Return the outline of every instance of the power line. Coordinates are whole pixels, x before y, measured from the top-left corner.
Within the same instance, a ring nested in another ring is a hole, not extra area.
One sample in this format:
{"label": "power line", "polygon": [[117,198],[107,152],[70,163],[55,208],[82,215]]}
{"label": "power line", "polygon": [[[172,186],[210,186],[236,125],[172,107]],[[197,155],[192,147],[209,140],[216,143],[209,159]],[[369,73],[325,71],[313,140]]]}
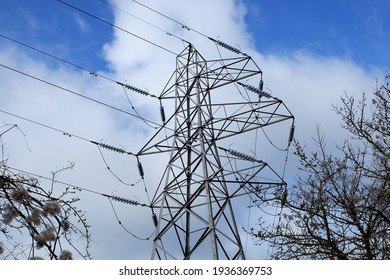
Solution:
{"label": "power line", "polygon": [[155,231],[154,229],[152,233],[152,234],[145,238],[140,237],[132,232],[126,227],[124,226],[122,222],[119,218],[119,217],[111,200],[115,200],[122,202],[124,202],[119,199],[119,201],[117,196],[112,196],[110,198],[109,196],[109,201],[114,214],[117,220],[120,225],[128,234],[137,239],[142,241],[146,241],[148,240],[154,235]]}
{"label": "power line", "polygon": [[141,6],[142,6],[147,9],[152,11],[157,14],[170,20],[171,21],[175,22],[176,24],[181,25],[181,27],[189,31],[192,31],[199,34],[200,35],[209,39],[210,39],[210,37],[201,32],[194,29],[178,21],[173,18],[166,15],[150,7],[145,4],[139,2],[135,0],[132,0],[132,1]]}
{"label": "power line", "polygon": [[132,155],[136,156],[136,154],[126,151],[123,149],[119,148],[100,142],[94,141],[78,135],[71,133],[65,131],[46,124],[41,123],[28,118],[5,111],[1,109],[0,108],[0,112],[11,116],[34,124],[45,128],[51,130],[58,132],[68,137],[73,137],[93,144],[106,149],[109,150],[120,153],[124,154]]}
{"label": "power line", "polygon": [[133,183],[129,183],[125,182],[112,170],[103,154],[103,153],[100,148],[100,146],[97,146],[100,154],[105,165],[107,169],[118,181],[127,186],[128,186],[132,187],[136,185],[140,182],[142,178],[140,178],[137,182]]}
{"label": "power line", "polygon": [[176,56],[178,55],[178,54],[158,44],[144,38],[114,24],[97,16],[90,13],[70,4],[61,0],[57,0],[57,1],[78,11],[93,18],[106,24],[128,34],[137,38],[152,45],[172,54]]}
{"label": "power line", "polygon": [[55,183],[67,186],[72,188],[75,190],[84,191],[109,198],[119,202],[121,202],[132,205],[136,206],[149,207],[147,204],[141,203],[125,198],[111,195],[96,191],[85,187],[81,187],[78,185],[76,185],[61,181],[41,175],[31,172],[12,167],[8,166],[6,168],[14,171],[32,176],[36,178],[52,181],[50,182]]}
{"label": "power line", "polygon": [[135,112],[135,113],[138,117],[139,118],[145,122],[145,124],[155,129],[157,129],[157,127],[155,127],[149,124],[148,121],[139,114],[131,102],[128,95],[126,91],[126,89],[139,93],[143,95],[148,96],[155,98],[159,98],[158,97],[146,91],[127,84],[122,83],[106,76],[95,72],[89,69],[69,61],[53,55],[49,53],[36,48],[12,38],[9,37],[2,34],[0,34],[0,37],[21,45],[27,48],[29,48],[35,51],[45,55],[49,57],[60,61],[82,70],[96,77],[100,77],[115,83],[121,86],[125,92],[127,98],[132,108]]}
{"label": "power line", "polygon": [[[141,119],[144,119],[138,112],[135,108],[133,104],[130,99],[129,95],[127,93],[126,88],[128,88],[124,86],[122,87],[126,97],[131,107],[134,111],[137,116]],[[151,125],[146,121],[144,121],[145,124],[150,127],[154,129],[158,129],[158,127],[155,127]],[[133,88],[132,90],[134,90]]]}
{"label": "power line", "polygon": [[2,34],[0,34],[0,38],[1,37],[8,40],[18,44],[35,51],[52,58],[72,66],[89,73],[90,74],[94,76],[98,76],[107,80],[117,83],[115,80],[84,67],[59,57],[46,52],[27,44]]}
{"label": "power line", "polygon": [[77,92],[58,85],[48,81],[26,73],[24,72],[11,67],[0,63],[0,66],[4,68],[35,80],[62,90],[69,93],[85,99],[91,101],[109,108],[133,117],[140,119],[145,122],[156,125],[156,126],[160,127],[161,125],[153,121],[140,117],[139,115],[133,114],[129,112],[98,100],[87,96]]}
{"label": "power line", "polygon": [[166,30],[162,29],[162,28],[139,17],[121,8],[120,7],[110,3],[109,2],[104,0],[99,0],[102,2],[103,2],[117,10],[122,12],[132,17],[133,17],[142,22],[153,27],[154,28],[159,30],[165,33],[166,35],[171,36],[184,42],[185,42],[189,43],[184,39]]}
{"label": "power line", "polygon": [[[157,14],[170,20],[179,25],[184,29],[188,31],[192,31],[214,42],[215,44],[220,46],[234,53],[247,55],[237,48],[230,45],[220,40],[216,39],[213,38],[178,21],[173,18],[166,15],[144,4],[134,0],[131,0],[134,2],[152,11]],[[123,9],[104,0],[99,0],[114,8],[122,12],[137,19],[142,22],[151,26],[161,31],[170,36],[172,36],[182,41],[182,42],[189,43],[188,41],[170,32],[163,29],[158,26],[147,21],[135,15],[130,13]]]}
{"label": "power line", "polygon": [[102,78],[115,83],[119,85],[128,89],[146,96],[149,96],[154,98],[158,98],[158,97],[144,90],[135,87],[115,80],[102,74],[96,72],[92,70],[74,63],[54,55],[47,52],[39,49],[28,44],[2,34],[0,34],[0,38],[1,37],[10,41],[17,44],[30,49],[47,56],[51,58],[72,66],[88,73],[93,76]]}
{"label": "power line", "polygon": [[[71,133],[65,131],[33,120],[11,113],[0,109],[0,112],[22,120],[26,121],[53,131],[59,132],[65,136],[78,138],[79,139],[93,144],[97,146],[100,154],[104,163],[109,171],[117,180],[123,184],[131,187],[137,185],[141,180],[143,181],[144,189],[150,203],[150,198],[144,178],[144,174],[142,166],[138,159],[138,155],[120,148],[107,144],[88,139],[84,137]],[[122,154],[132,155],[137,157],[140,174],[141,179],[134,183],[126,183],[116,174],[112,170],[108,164],[100,148],[103,148],[115,152]],[[11,129],[17,125],[15,125],[6,131],[6,132]]]}
{"label": "power line", "polygon": [[88,192],[94,194],[103,196],[108,198],[110,204],[114,214],[118,222],[125,231],[135,238],[142,240],[149,240],[153,235],[155,230],[153,230],[153,233],[149,236],[145,238],[142,238],[134,234],[122,224],[112,202],[112,200],[122,203],[134,206],[149,207],[149,206],[143,203],[130,199],[114,195],[111,195],[92,190],[91,189],[68,183],[51,178],[26,171],[20,169],[7,166],[7,169],[13,170],[20,173],[27,174],[36,178],[47,180],[53,183],[60,184],[69,187],[73,188],[75,190]]}
{"label": "power line", "polygon": [[205,34],[182,23],[177,20],[158,11],[148,6],[147,5],[135,0],[131,0],[135,3],[161,16],[166,18],[171,21],[179,25],[188,31],[192,31],[212,41],[216,44],[228,50],[237,54],[242,54],[246,56],[248,56],[248,55],[242,52],[237,48],[230,45],[220,40],[215,39]]}

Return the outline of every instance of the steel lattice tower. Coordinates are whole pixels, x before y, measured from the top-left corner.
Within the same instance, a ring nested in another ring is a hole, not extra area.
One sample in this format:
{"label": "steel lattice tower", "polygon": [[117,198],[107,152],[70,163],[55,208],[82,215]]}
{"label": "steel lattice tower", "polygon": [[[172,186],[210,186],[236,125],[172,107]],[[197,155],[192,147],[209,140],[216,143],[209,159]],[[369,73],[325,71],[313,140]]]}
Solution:
{"label": "steel lattice tower", "polygon": [[248,194],[263,198],[269,189],[282,188],[287,184],[266,163],[251,156],[228,148],[226,139],[231,139],[266,126],[294,119],[283,102],[258,88],[240,82],[255,77],[259,82],[263,73],[250,57],[241,53],[232,58],[213,60],[205,60],[191,44],[177,57],[176,70],[160,96],[160,100],[173,100],[175,104],[174,113],[165,121],[164,125],[139,152],[139,156],[161,153],[169,153],[169,161],[150,206],[156,211],[156,232],[153,245],[152,259],[245,259],[244,253],[235,217],[235,212],[232,202],[235,198]]}

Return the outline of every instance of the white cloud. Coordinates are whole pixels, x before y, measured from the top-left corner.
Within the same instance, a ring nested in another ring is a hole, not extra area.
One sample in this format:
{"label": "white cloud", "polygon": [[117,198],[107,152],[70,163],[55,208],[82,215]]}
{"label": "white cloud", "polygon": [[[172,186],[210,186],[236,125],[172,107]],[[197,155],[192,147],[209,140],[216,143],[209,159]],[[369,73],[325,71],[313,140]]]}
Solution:
{"label": "white cloud", "polygon": [[340,129],[341,120],[332,109],[332,105],[340,105],[340,97],[346,94],[359,97],[364,92],[371,93],[375,85],[375,78],[382,75],[379,70],[367,71],[355,64],[351,61],[335,57],[320,57],[305,53],[297,53],[289,57],[279,57],[273,56],[263,57],[265,73],[266,85],[285,102],[292,111],[296,117],[298,137],[302,142],[309,142],[308,136],[314,134],[316,124],[320,125],[331,141],[341,141],[345,134],[340,134]]}

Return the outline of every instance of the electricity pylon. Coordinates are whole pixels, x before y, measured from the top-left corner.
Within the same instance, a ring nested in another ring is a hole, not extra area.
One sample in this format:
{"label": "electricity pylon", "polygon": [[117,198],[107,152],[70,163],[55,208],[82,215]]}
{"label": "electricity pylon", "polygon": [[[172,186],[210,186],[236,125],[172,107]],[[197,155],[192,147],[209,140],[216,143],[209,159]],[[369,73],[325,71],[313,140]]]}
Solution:
{"label": "electricity pylon", "polygon": [[241,82],[257,76],[257,81],[261,81],[262,72],[250,57],[241,53],[232,58],[212,60],[205,60],[191,44],[177,57],[176,70],[160,96],[160,100],[174,99],[175,106],[173,115],[166,120],[162,109],[164,125],[139,152],[139,156],[161,153],[169,153],[169,159],[164,173],[151,203],[152,208],[158,211],[155,217],[156,228],[151,259],[245,259],[232,201],[240,196],[252,195],[263,199],[269,189],[281,188],[286,185],[283,179],[270,168],[267,163],[253,156],[228,148],[226,139],[231,139],[266,126],[293,119],[293,117],[282,101],[263,91],[261,87],[257,88]]}

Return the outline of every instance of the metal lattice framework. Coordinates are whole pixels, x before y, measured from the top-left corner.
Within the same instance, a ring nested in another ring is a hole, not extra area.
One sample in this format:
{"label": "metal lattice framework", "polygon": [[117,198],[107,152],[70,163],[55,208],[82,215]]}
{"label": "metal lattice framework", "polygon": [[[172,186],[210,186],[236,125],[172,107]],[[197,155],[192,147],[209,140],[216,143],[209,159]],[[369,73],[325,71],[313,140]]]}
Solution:
{"label": "metal lattice framework", "polygon": [[[254,131],[263,127],[293,119],[293,117],[282,101],[257,88],[241,82],[256,76],[261,80],[262,72],[250,57],[242,54],[232,58],[213,60],[205,60],[191,44],[177,57],[176,70],[160,96],[160,100],[172,99],[175,103],[174,112],[165,122],[163,126],[137,154],[141,156],[163,153],[169,153],[169,161],[150,206],[158,212],[156,224],[157,228],[153,244],[152,259],[245,259],[244,252],[235,218],[232,200],[243,195],[264,196],[269,189],[284,187],[286,183],[267,163],[252,156],[227,148],[225,140]],[[165,135],[167,130],[172,135]]]}

